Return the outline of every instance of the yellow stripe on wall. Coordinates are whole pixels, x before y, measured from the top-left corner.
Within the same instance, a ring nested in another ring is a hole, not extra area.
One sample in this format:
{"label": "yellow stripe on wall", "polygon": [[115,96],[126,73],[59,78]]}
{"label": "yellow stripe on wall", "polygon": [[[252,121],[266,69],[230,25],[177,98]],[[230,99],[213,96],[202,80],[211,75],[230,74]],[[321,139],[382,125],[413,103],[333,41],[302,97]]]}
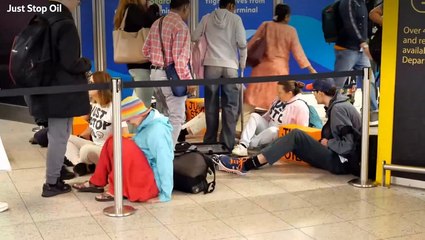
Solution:
{"label": "yellow stripe on wall", "polygon": [[[382,62],[381,69],[380,92],[379,118],[378,139],[378,145],[377,168],[376,181],[381,184],[382,181],[382,162],[391,163],[392,157],[393,130],[394,110],[394,100],[396,76],[396,67],[398,24],[399,2],[401,0],[384,0],[384,7],[383,37],[382,48]],[[386,183],[390,183],[390,175],[388,171]]]}

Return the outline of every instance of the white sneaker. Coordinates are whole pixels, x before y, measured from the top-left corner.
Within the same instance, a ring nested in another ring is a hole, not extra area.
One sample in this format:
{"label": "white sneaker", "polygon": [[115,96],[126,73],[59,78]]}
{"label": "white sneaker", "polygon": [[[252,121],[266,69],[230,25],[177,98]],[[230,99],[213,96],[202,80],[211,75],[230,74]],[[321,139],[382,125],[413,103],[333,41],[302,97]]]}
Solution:
{"label": "white sneaker", "polygon": [[236,145],[232,151],[232,154],[238,156],[245,157],[243,156],[248,156],[248,152],[247,147],[246,149],[243,145],[239,144],[237,146]]}
{"label": "white sneaker", "polygon": [[7,210],[8,208],[8,204],[4,202],[0,202],[0,212],[3,212]]}

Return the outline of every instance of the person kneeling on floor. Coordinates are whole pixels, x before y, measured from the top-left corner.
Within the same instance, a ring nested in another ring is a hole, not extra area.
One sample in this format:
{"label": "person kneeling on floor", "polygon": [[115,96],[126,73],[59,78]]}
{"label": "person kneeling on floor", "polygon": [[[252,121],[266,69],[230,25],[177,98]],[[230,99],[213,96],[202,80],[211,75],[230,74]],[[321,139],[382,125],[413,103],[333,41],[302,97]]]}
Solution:
{"label": "person kneeling on floor", "polygon": [[213,157],[221,170],[242,175],[248,171],[253,169],[257,169],[267,163],[271,165],[276,162],[287,153],[292,152],[301,159],[314,167],[323,169],[335,174],[347,174],[349,173],[358,174],[360,170],[359,164],[361,131],[361,119],[359,113],[352,104],[348,101],[348,97],[340,94],[336,87],[333,79],[328,78],[326,79],[318,79],[314,83],[307,85],[307,90],[312,90],[318,104],[324,104],[326,108],[326,112],[328,120],[322,130],[322,139],[318,142],[306,133],[297,129],[292,130],[289,134],[277,139],[268,146],[262,150],[260,154],[249,158],[234,158],[224,155]]}
{"label": "person kneeling on floor", "polygon": [[[174,157],[172,135],[172,127],[165,116],[161,114],[155,109],[147,108],[141,100],[131,95],[122,101],[122,121],[126,121],[128,125],[133,125],[136,132],[132,140],[124,138],[122,143],[123,155],[123,195],[131,201],[138,201],[163,202],[170,201],[173,188],[173,161]],[[79,192],[103,192],[103,186],[109,183],[109,191],[95,197],[97,201],[109,201],[113,200],[113,159],[112,148],[113,150],[112,137],[106,141],[94,174],[88,182],[73,185]]]}

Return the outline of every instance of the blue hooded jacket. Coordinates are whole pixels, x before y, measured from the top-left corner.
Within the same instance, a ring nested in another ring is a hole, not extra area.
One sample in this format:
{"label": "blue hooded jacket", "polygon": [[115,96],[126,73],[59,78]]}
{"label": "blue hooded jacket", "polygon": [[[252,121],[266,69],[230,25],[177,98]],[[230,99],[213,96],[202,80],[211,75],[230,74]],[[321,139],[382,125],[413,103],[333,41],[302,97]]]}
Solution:
{"label": "blue hooded jacket", "polygon": [[153,109],[137,128],[136,133],[133,139],[137,145],[141,148],[147,158],[154,173],[156,183],[159,190],[159,200],[162,202],[170,201],[173,188],[173,167],[174,151],[172,137],[172,127],[169,122],[167,117],[164,116],[154,109]]}

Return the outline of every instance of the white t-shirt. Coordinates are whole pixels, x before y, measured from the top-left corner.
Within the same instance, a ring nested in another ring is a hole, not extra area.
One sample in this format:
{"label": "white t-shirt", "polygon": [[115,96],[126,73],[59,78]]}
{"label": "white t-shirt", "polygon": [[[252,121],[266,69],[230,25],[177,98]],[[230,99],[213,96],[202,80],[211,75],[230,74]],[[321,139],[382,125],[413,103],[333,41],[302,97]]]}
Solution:
{"label": "white t-shirt", "polygon": [[[106,140],[112,133],[113,129],[112,125],[113,119],[112,103],[108,104],[106,107],[102,107],[99,103],[92,103],[92,107],[90,117],[90,121],[89,125],[92,131],[91,135],[93,142],[97,145],[102,146]],[[123,122],[121,127],[127,127],[127,123]]]}

